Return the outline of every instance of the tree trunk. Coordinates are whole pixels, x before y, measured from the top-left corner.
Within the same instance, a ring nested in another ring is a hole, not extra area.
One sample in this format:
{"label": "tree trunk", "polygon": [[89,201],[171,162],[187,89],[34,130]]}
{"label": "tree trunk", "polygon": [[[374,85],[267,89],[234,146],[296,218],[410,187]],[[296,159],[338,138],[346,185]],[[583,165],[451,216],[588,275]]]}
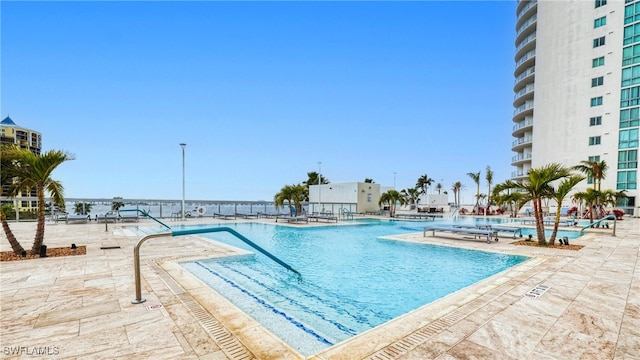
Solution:
{"label": "tree trunk", "polygon": [[4,232],[12,248],[13,252],[17,255],[21,255],[24,250],[24,249],[18,241],[15,236],[12,232],[7,221],[6,217],[4,213],[0,213],[0,221],[1,221]]}
{"label": "tree trunk", "polygon": [[559,226],[560,218],[560,210],[559,208],[556,212],[553,231],[550,239],[549,242],[550,245],[553,246],[556,238]]}
{"label": "tree trunk", "polygon": [[40,184],[37,187],[38,203],[37,226],[36,232],[32,249],[32,254],[40,254],[40,249],[43,243],[44,237],[45,224],[44,203],[44,186]]}
{"label": "tree trunk", "polygon": [[542,211],[542,203],[541,198],[536,198],[533,200],[534,208],[534,215],[536,223],[536,228],[538,239],[539,245],[546,245],[544,222]]}

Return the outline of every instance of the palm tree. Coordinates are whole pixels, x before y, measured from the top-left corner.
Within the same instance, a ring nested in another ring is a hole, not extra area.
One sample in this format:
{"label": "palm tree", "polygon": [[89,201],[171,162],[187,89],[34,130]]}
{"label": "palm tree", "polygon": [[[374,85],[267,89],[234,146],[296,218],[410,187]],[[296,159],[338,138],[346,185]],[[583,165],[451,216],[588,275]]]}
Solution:
{"label": "palm tree", "polygon": [[308,179],[305,181],[303,181],[303,184],[307,186],[307,188],[305,191],[304,196],[304,201],[309,201],[309,190],[308,188],[311,185],[319,185],[319,177],[320,179],[320,184],[329,184],[329,180],[325,177],[321,175],[317,172],[313,171],[314,172],[309,172],[307,173]]}
{"label": "palm tree", "polygon": [[369,178],[365,178],[364,181],[364,183],[374,183],[373,179]]}
{"label": "palm tree", "polygon": [[539,245],[546,245],[546,241],[542,208],[542,199],[550,197],[551,191],[551,182],[570,176],[570,170],[556,163],[553,163],[539,168],[533,168],[529,170],[527,178],[522,181],[514,181],[508,180],[503,185],[504,189],[515,189],[524,191],[531,199],[533,203],[534,215],[536,222],[536,229]]}
{"label": "palm tree", "polygon": [[578,175],[571,175],[563,179],[562,180],[556,189],[550,188],[550,197],[554,199],[558,205],[558,209],[556,212],[553,230],[549,243],[553,247],[555,240],[557,234],[560,221],[561,212],[560,210],[562,203],[567,195],[572,191],[574,187],[580,183],[586,177]]}
{"label": "palm tree", "polygon": [[414,205],[418,203],[420,193],[418,189],[414,188],[408,188],[410,189],[405,189],[401,190],[401,194],[405,199],[405,203],[407,203],[410,205]]}
{"label": "palm tree", "polygon": [[91,213],[92,205],[91,203],[83,202],[79,202],[74,204],[74,213],[77,214],[83,215]]}
{"label": "palm tree", "polygon": [[593,161],[583,160],[580,164],[573,167],[573,169],[577,170],[585,174],[589,178],[593,180],[593,189],[596,190],[601,191],[601,184],[602,180],[606,178],[606,171],[608,170],[608,166],[605,160],[597,161]]}
{"label": "palm tree", "polygon": [[75,159],[73,155],[59,150],[52,150],[48,151],[43,154],[37,155],[27,150],[16,148],[12,150],[18,165],[11,170],[15,180],[13,188],[15,196],[17,189],[31,189],[35,187],[38,199],[37,222],[37,226],[33,245],[31,250],[33,254],[38,254],[42,245],[44,240],[45,222],[45,192],[49,193],[51,198],[54,203],[64,203],[64,199],[63,195],[64,189],[61,183],[51,178],[52,172],[61,164],[66,161]]}
{"label": "palm tree", "polygon": [[[122,207],[124,207],[125,204],[121,201],[119,200],[122,200],[122,197],[114,197],[113,200],[111,207],[112,210],[117,211]],[[89,212],[90,210],[90,209],[86,211]]]}
{"label": "palm tree", "polygon": [[453,184],[452,183],[452,189],[454,196],[454,206],[458,207],[460,206],[459,201],[460,203],[460,193],[462,189],[465,186],[459,181],[458,181]]}
{"label": "palm tree", "polygon": [[490,166],[486,166],[486,173],[485,178],[487,182],[488,186],[487,199],[487,209],[488,211],[491,204],[491,184],[492,186],[494,172],[491,170]]}
{"label": "palm tree", "polygon": [[474,173],[470,172],[466,174],[475,182],[477,186],[476,197],[476,203],[474,207],[474,212],[478,211],[479,206],[480,192],[480,176],[481,172]]}
{"label": "palm tree", "polygon": [[511,212],[511,217],[516,218],[519,211],[524,204],[530,200],[530,199],[526,197],[524,193],[517,191],[511,191],[507,189],[507,193],[503,193],[504,189],[502,184],[497,184],[493,190],[492,198],[495,203],[499,205],[503,204],[507,204]]}
{"label": "palm tree", "polygon": [[443,185],[441,183],[437,183],[435,187],[438,192],[438,194],[441,194],[441,189],[442,191]]}
{"label": "palm tree", "polygon": [[398,202],[401,206],[405,204],[405,198],[397,191],[393,189],[381,194],[379,201],[379,205],[388,204],[389,208],[390,217],[394,217],[395,213],[396,205]]}
{"label": "palm tree", "polygon": [[10,204],[3,204],[0,208],[0,220],[2,224],[3,229],[8,240],[12,248],[13,252],[17,255],[21,255],[24,251],[24,249],[15,236],[12,232],[7,221],[6,214],[14,210]]}
{"label": "palm tree", "polygon": [[293,210],[291,206],[291,202],[292,202],[295,196],[295,192],[294,187],[296,185],[285,185],[274,197],[274,204],[277,210],[280,207],[284,207],[285,201],[287,202],[288,208],[291,216],[293,214]]}
{"label": "palm tree", "polygon": [[[17,165],[16,161],[12,155],[11,151],[15,147],[11,145],[3,145],[1,148],[0,163],[1,161],[0,168],[0,186],[7,184],[11,184],[13,181],[13,177],[12,170],[14,165]],[[22,246],[13,233],[8,224],[6,215],[13,211],[11,204],[2,204],[0,208],[0,221],[2,224],[3,230],[15,254],[20,255],[24,250]]]}
{"label": "palm tree", "polygon": [[433,179],[428,177],[427,174],[423,174],[425,175],[420,176],[418,180],[417,179],[416,188],[420,190],[421,194],[427,194],[428,188],[433,182],[434,181]]}

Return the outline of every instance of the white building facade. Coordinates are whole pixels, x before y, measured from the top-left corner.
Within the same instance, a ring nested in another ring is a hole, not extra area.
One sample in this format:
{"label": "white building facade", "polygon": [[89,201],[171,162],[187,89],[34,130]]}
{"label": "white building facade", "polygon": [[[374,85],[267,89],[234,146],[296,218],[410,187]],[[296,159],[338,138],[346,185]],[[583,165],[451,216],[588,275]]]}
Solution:
{"label": "white building facade", "polygon": [[[606,161],[608,168],[601,189],[625,190],[628,197],[626,204],[619,204],[627,213],[638,212],[638,133],[640,118],[640,1],[620,0],[575,0],[563,1],[534,0],[518,2],[517,7],[513,129],[512,164],[515,168],[511,178],[515,180],[524,179],[529,169],[556,162],[569,167],[577,165],[582,161]],[[592,186],[592,178],[582,182],[575,190],[582,191]]]}

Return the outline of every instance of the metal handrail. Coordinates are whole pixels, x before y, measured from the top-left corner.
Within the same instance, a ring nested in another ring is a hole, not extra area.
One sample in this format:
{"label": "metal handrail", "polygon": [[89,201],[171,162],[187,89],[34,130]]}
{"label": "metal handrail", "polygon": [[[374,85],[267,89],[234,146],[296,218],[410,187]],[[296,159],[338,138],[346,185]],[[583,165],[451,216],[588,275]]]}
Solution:
{"label": "metal handrail", "polygon": [[228,232],[276,262],[288,270],[293,272],[300,276],[302,275],[290,266],[236,231],[227,227],[217,227],[213,228],[203,228],[183,230],[178,230],[166,233],[161,233],[148,235],[139,240],[139,241],[134,248],[134,265],[136,293],[136,298],[132,300],[132,304],[138,304],[147,301],[141,297],[140,262],[139,254],[141,245],[146,241],[150,239],[168,236],[177,236],[198,234],[216,232]]}
{"label": "metal handrail", "polygon": [[153,220],[163,226],[167,228],[167,229],[171,229],[171,227],[165,224],[156,218],[152,216],[147,212],[143,210],[137,209],[125,209],[123,210],[118,210],[119,212],[136,211],[145,216]]}
{"label": "metal handrail", "polygon": [[584,231],[584,230],[598,224],[603,221],[612,219],[614,221],[613,230],[613,235],[615,238],[617,217],[613,214],[610,214],[590,224],[583,227],[580,231],[581,235]]}

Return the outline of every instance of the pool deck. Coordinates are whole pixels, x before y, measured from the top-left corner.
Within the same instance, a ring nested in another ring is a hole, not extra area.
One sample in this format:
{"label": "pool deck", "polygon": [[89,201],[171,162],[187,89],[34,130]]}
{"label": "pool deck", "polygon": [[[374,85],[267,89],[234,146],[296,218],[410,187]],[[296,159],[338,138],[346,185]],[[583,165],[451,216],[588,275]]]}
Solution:
{"label": "pool deck", "polygon": [[[45,243],[49,248],[66,247],[72,243],[88,246],[86,255],[6,262],[0,262],[1,358],[45,358],[68,359],[84,358],[101,359],[127,358],[180,359],[305,359],[257,323],[179,267],[178,261],[239,253],[236,249],[193,236],[150,239],[141,248],[142,304],[132,304],[135,294],[133,248],[139,239],[126,227],[152,225],[147,219],[135,224],[46,224]],[[423,232],[396,237],[403,240],[529,256],[530,260],[309,357],[315,359],[640,359],[640,219],[627,218],[618,222],[615,238],[610,230],[590,229],[586,235],[571,243],[586,245],[579,251],[548,249],[512,245],[509,235],[489,244],[482,240],[458,239],[453,236],[423,237]],[[31,247],[36,223],[20,222],[9,224],[25,248]],[[186,224],[208,223],[225,225],[228,221],[208,219],[187,219]],[[528,296],[531,290],[541,285],[548,287],[540,296]],[[11,250],[3,232],[0,241],[0,251]],[[337,226],[333,224],[299,224],[292,227]],[[179,221],[167,221],[168,225],[183,224]],[[271,223],[275,220],[259,219]]]}

